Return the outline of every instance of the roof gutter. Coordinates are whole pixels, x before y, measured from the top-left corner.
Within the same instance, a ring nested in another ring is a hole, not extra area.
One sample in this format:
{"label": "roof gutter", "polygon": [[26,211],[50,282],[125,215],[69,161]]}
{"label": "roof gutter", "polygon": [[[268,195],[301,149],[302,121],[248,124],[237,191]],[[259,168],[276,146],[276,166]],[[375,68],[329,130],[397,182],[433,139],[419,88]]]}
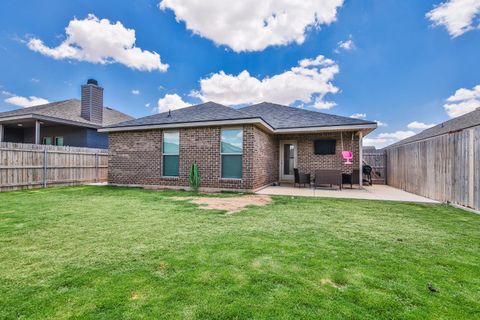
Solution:
{"label": "roof gutter", "polygon": [[367,134],[377,128],[376,124],[351,125],[335,126],[307,127],[276,129],[273,128],[261,118],[253,118],[251,119],[225,120],[183,123],[160,124],[154,125],[129,126],[102,128],[98,129],[99,132],[114,132],[135,131],[161,129],[184,128],[212,126],[224,126],[244,124],[255,124],[260,125],[272,133],[282,134],[295,133],[305,133],[337,131],[365,130]]}

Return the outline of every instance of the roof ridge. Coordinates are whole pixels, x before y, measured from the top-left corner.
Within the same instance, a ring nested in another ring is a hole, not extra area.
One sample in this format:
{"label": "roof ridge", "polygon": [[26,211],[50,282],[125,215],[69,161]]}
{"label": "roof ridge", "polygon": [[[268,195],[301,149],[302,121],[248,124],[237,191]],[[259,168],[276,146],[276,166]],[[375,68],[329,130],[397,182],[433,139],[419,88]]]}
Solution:
{"label": "roof ridge", "polygon": [[263,101],[265,102],[258,103],[248,106],[241,108],[246,108],[251,107],[260,106],[263,104],[267,104],[272,105],[278,107],[287,108],[295,112],[305,112],[324,115],[327,116],[334,117],[338,119],[347,119],[351,120],[355,122],[361,122],[365,124],[371,123],[376,123],[375,121],[371,121],[367,120],[352,118],[347,116],[343,116],[331,113],[324,112],[295,107],[280,104],[271,102],[269,102]]}

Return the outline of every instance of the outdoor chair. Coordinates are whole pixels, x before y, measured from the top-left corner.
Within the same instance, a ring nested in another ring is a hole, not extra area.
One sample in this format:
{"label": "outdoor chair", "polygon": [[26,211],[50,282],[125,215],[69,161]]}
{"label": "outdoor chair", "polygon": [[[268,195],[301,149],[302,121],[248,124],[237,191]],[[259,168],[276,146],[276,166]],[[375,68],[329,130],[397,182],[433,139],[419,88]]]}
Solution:
{"label": "outdoor chair", "polygon": [[309,174],[299,173],[299,170],[295,168],[294,169],[294,185],[295,187],[298,183],[298,186],[303,185],[305,188],[305,184],[306,185],[310,186],[311,182],[311,175]]}
{"label": "outdoor chair", "polygon": [[320,187],[327,185],[330,185],[331,188],[335,185],[339,187],[340,190],[342,190],[342,174],[340,170],[328,169],[321,169],[323,170],[319,170],[315,171],[315,185],[314,183],[315,188]]}
{"label": "outdoor chair", "polygon": [[352,190],[353,188],[353,184],[359,184],[360,179],[359,175],[359,171],[358,169],[354,169],[353,171],[352,169],[352,173],[343,173],[342,176],[342,184],[350,184]]}

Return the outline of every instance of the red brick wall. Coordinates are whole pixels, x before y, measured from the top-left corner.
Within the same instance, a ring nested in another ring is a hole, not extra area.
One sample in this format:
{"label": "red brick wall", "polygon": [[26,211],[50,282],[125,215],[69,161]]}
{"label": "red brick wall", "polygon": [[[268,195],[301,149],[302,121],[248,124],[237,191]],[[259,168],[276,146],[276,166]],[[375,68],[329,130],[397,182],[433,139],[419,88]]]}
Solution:
{"label": "red brick wall", "polygon": [[187,128],[180,129],[179,177],[162,177],[162,130],[115,132],[109,134],[109,183],[116,184],[172,186],[188,187],[188,175],[191,164],[196,161],[198,165],[201,178],[201,187],[207,188],[230,189],[252,189],[254,184],[253,171],[254,129],[252,125],[244,125],[243,130],[244,145],[243,156],[243,179],[221,179],[220,127],[209,127]]}
{"label": "red brick wall", "polygon": [[134,131],[128,132],[109,133],[109,157],[108,180],[110,183],[121,184],[156,184],[161,178],[161,155],[162,135],[161,131]]}
{"label": "red brick wall", "polygon": [[[344,172],[349,172],[354,168],[358,168],[359,162],[358,136],[355,136],[353,145],[354,157],[354,165],[345,165],[341,155],[340,135],[332,133],[272,135],[252,125],[244,125],[243,169],[243,179],[221,179],[220,127],[204,127],[180,129],[180,150],[179,177],[162,177],[162,130],[119,132],[109,133],[109,183],[117,184],[188,187],[188,174],[190,166],[196,160],[202,179],[201,188],[253,190],[269,184],[279,180],[279,140],[296,140],[298,144],[298,157],[297,166],[301,172],[314,174],[316,169],[340,169]],[[337,139],[337,149],[335,155],[314,155],[313,140],[323,138],[332,138]],[[345,150],[352,150],[351,133],[344,133]]]}
{"label": "red brick wall", "polygon": [[260,129],[255,127],[254,130],[254,154],[255,164],[253,172],[254,180],[254,189],[256,189],[273,183],[278,181],[279,169],[279,146],[277,137],[275,135],[267,133]]}
{"label": "red brick wall", "polygon": [[[323,133],[279,135],[278,140],[296,140],[298,145],[297,162],[297,166],[300,172],[314,175],[315,170],[322,169],[340,169],[346,173],[350,173],[352,169],[359,169],[359,136],[354,136],[353,146],[352,143],[352,132],[343,132],[344,150],[353,151],[353,165],[346,165],[341,155],[341,146],[340,133]],[[314,139],[336,139],[337,141],[335,155],[314,155]]]}

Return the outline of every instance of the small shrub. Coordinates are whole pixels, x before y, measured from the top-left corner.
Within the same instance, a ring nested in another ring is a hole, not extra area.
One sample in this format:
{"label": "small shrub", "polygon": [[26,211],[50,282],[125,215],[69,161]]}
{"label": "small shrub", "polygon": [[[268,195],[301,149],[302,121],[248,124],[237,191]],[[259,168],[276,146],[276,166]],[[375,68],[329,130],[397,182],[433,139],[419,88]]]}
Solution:
{"label": "small shrub", "polygon": [[188,178],[190,187],[191,187],[193,191],[198,192],[199,186],[200,188],[201,179],[197,163],[195,162],[191,165]]}

